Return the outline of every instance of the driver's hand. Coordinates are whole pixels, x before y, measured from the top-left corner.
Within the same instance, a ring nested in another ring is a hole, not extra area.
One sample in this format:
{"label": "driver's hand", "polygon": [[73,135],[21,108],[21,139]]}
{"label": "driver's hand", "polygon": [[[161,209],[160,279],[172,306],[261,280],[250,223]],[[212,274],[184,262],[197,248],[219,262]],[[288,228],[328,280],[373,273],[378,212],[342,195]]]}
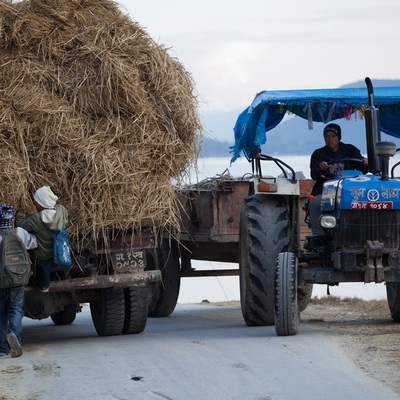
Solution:
{"label": "driver's hand", "polygon": [[329,167],[328,163],[326,161],[322,161],[319,165],[319,169],[322,170],[327,170]]}
{"label": "driver's hand", "polygon": [[368,166],[368,159],[364,157],[363,160],[363,164],[364,166]]}

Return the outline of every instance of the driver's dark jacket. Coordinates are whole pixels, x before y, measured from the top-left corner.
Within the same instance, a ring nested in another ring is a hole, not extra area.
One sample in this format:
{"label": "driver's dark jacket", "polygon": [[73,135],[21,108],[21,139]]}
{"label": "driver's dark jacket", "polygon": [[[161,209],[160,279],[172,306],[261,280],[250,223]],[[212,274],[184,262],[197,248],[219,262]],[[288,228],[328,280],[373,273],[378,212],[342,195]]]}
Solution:
{"label": "driver's dark jacket", "polygon": [[[353,145],[339,142],[339,150],[335,153],[333,152],[326,146],[315,150],[311,156],[310,164],[311,178],[316,181],[312,191],[311,195],[315,196],[322,193],[323,184],[325,181],[334,177],[334,172],[341,170],[349,170],[356,169],[364,173],[368,173],[368,168],[361,163],[354,162],[338,163],[335,164],[334,161],[348,158],[363,159],[359,149]],[[332,164],[329,170],[324,171],[319,168],[319,164],[324,161],[333,163]]]}

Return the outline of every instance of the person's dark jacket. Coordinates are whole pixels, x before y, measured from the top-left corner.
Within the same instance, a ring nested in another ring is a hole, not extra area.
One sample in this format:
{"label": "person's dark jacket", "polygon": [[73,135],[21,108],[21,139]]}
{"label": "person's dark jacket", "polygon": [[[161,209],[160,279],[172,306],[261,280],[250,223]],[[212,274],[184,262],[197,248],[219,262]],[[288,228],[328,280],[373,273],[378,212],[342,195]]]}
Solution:
{"label": "person's dark jacket", "polygon": [[[334,178],[334,172],[340,170],[351,170],[356,169],[364,173],[368,173],[368,167],[363,165],[362,163],[354,162],[339,163],[335,164],[334,161],[349,158],[363,160],[363,156],[358,148],[351,144],[339,142],[339,149],[335,154],[326,146],[315,150],[312,155],[310,162],[311,178],[316,181],[311,194],[315,196],[322,193],[323,183],[328,180]],[[319,164],[324,161],[329,162],[333,162],[332,168],[324,171],[319,168]]]}

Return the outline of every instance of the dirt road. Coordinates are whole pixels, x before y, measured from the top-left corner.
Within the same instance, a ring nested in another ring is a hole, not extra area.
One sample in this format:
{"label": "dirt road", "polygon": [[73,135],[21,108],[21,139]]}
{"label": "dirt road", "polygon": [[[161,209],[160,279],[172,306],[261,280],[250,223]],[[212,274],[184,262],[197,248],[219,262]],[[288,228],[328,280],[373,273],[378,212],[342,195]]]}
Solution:
{"label": "dirt road", "polygon": [[337,297],[323,297],[319,299],[312,299],[311,303],[301,315],[301,324],[310,325],[338,338],[346,353],[358,366],[362,370],[372,377],[389,386],[400,395],[400,324],[394,322],[391,318],[386,300],[365,301],[358,299],[341,299]]}
{"label": "dirt road", "polygon": [[286,400],[335,400],[339,398],[357,400],[400,399],[400,385],[398,373],[400,345],[399,324],[392,323],[385,301],[340,300],[332,297],[322,300],[314,300],[303,313],[298,336],[277,337],[273,327],[247,327],[244,323],[238,302],[228,303],[179,304],[170,318],[149,318],[144,334],[100,337],[95,332],[88,307],[84,306],[74,323],[68,326],[55,326],[50,319],[39,321],[24,319],[23,343],[24,353],[20,358],[2,358],[0,365],[0,400],[43,400],[84,398],[88,400],[109,399],[171,399],[178,400],[211,398],[221,400],[258,400],[263,399]]}
{"label": "dirt road", "polygon": [[[301,314],[301,323],[298,334],[301,335],[307,327],[313,327],[335,337],[341,345],[346,355],[366,374],[391,388],[400,396],[400,324],[393,321],[390,314],[386,300],[373,300],[367,301],[356,298],[341,298],[333,296],[324,296],[320,298],[313,298],[307,308]],[[240,302],[230,302],[231,305],[240,306]],[[218,303],[222,305],[228,303]]]}

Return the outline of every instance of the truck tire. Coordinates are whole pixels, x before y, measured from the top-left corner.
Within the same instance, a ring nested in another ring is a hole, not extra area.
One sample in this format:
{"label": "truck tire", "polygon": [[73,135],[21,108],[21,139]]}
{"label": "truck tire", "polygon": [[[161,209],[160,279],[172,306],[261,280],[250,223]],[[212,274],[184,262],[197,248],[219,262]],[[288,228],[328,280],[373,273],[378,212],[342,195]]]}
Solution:
{"label": "truck tire", "polygon": [[276,262],[275,283],[275,327],[276,333],[280,336],[287,336],[297,334],[300,318],[300,311],[297,297],[298,279],[298,261],[296,255],[290,252],[283,252],[278,255]]}
{"label": "truck tire", "polygon": [[124,326],[122,332],[124,334],[135,334],[143,332],[146,326],[148,313],[148,291],[146,285],[136,285],[125,289],[125,315]]}
{"label": "truck tire", "polygon": [[104,288],[106,289],[98,289],[100,297],[99,299],[90,303],[90,309],[93,323],[99,336],[107,336],[118,335],[122,333],[124,327],[125,313],[125,296],[124,289]]}
{"label": "truck tire", "polygon": [[313,284],[311,283],[305,283],[304,286],[304,291],[297,290],[299,308],[300,312],[304,311],[307,307],[309,304],[311,300],[313,288]]}
{"label": "truck tire", "polygon": [[73,323],[76,317],[76,313],[77,313],[76,309],[74,305],[69,305],[64,308],[64,310],[54,313],[51,315],[51,319],[55,325],[68,325]]}
{"label": "truck tire", "polygon": [[280,196],[254,195],[246,198],[241,211],[239,237],[239,269],[240,297],[242,314],[246,324],[251,326],[274,325],[274,285],[276,262],[277,255],[288,248],[290,235],[289,219],[285,199]]}
{"label": "truck tire", "polygon": [[396,322],[400,322],[400,283],[398,282],[386,282],[386,286],[387,298],[389,308],[392,319]]}
{"label": "truck tire", "polygon": [[180,289],[180,272],[179,251],[176,243],[167,239],[164,239],[156,250],[156,268],[161,270],[162,277],[161,281],[155,282],[148,286],[150,299],[148,317],[167,317],[172,314],[176,306]]}

